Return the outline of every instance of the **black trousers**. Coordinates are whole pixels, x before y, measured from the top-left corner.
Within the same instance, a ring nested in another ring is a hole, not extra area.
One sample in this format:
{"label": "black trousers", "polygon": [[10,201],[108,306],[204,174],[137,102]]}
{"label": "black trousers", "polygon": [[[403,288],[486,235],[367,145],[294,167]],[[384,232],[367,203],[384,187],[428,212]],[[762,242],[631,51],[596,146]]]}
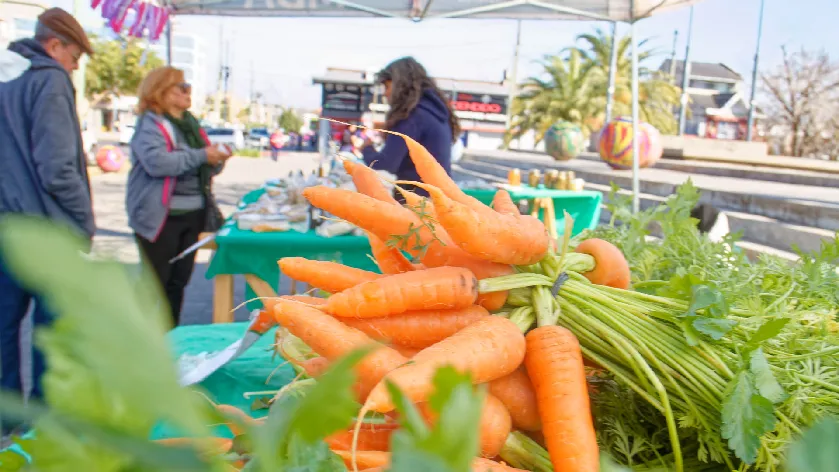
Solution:
{"label": "black trousers", "polygon": [[143,255],[154,271],[158,279],[167,299],[174,326],[179,324],[186,285],[188,284],[194,267],[196,252],[173,263],[168,262],[173,258],[195,243],[205,224],[205,210],[201,209],[184,214],[170,215],[164,225],[156,241],[153,242],[135,234],[135,238]]}

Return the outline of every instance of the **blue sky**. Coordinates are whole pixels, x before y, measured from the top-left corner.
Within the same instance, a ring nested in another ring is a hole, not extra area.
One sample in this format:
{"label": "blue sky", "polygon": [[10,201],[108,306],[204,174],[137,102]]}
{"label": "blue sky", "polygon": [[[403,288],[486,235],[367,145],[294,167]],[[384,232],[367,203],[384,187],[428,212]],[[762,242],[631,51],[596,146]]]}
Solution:
{"label": "blue sky", "polygon": [[[436,76],[464,79],[499,80],[512,63],[516,26],[514,21],[474,20],[436,20],[417,24],[402,20],[380,19],[321,19],[183,17],[177,19],[176,28],[203,36],[208,56],[208,88],[215,88],[219,59],[219,29],[224,22],[224,37],[230,40],[233,92],[244,97],[248,96],[253,62],[255,89],[263,93],[269,101],[299,107],[318,107],[321,89],[311,84],[312,76],[322,74],[327,67],[376,68],[399,56],[414,55]],[[756,42],[759,0],[705,0],[695,6],[691,55],[693,60],[725,63],[749,79]],[[839,3],[834,0],[766,0],[760,69],[772,68],[781,61],[781,45],[792,51],[801,48],[826,50],[833,58],[839,58],[839,29],[835,26],[839,13]],[[573,44],[578,34],[611,27],[603,22],[524,21],[522,27],[521,54],[519,65],[520,78],[539,73],[539,67],[533,61]],[[641,20],[636,26],[639,38],[650,38],[650,44],[661,53],[649,61],[648,67],[656,67],[671,53],[674,31],[678,29],[677,58],[683,57],[689,16],[687,8]],[[87,25],[95,25],[100,15],[86,6],[80,18]],[[53,0],[53,4],[71,10],[73,0]],[[619,25],[619,32],[629,32],[629,25]]]}

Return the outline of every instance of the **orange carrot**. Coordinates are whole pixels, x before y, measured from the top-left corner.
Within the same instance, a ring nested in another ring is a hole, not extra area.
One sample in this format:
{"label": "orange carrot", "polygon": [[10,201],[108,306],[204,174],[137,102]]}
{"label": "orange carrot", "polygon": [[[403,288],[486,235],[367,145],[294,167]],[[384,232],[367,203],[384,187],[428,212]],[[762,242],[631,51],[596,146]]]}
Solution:
{"label": "orange carrot", "polygon": [[185,447],[198,448],[204,455],[220,455],[228,453],[232,446],[232,440],[227,438],[210,437],[206,438],[174,437],[155,440],[154,442],[167,446],[176,447]]}
{"label": "orange carrot", "polygon": [[502,402],[509,412],[514,426],[518,429],[529,431],[536,431],[542,429],[537,405],[535,391],[524,367],[520,367],[510,374],[489,383],[489,391]]}
{"label": "orange carrot", "polygon": [[488,459],[481,458],[477,458],[473,461],[472,468],[472,472],[527,472],[527,471],[511,467]]}
{"label": "orange carrot", "polygon": [[[499,455],[512,429],[510,414],[500,400],[490,394],[486,394],[478,428],[480,433],[479,441],[481,457],[491,458]],[[428,424],[433,425],[437,419],[437,413],[431,409],[429,403],[420,403],[416,406]]]}
{"label": "orange carrot", "polygon": [[567,329],[556,326],[543,326],[530,331],[526,337],[527,352],[525,358],[525,365],[537,395],[537,402],[547,447],[554,470],[559,471],[599,472],[599,455],[591,413],[585,373],[580,346],[576,337]]}
{"label": "orange carrot", "polygon": [[[359,470],[368,472],[372,469],[378,471],[385,470],[390,463],[390,453],[378,451],[356,451],[356,462]],[[505,465],[488,459],[480,458],[474,458],[471,468],[471,472],[528,472],[523,470],[510,467]],[[352,471],[352,452],[347,450],[332,450],[343,459],[347,468]]]}
{"label": "orange carrot", "polygon": [[[467,253],[455,245],[446,233],[435,231],[438,241],[427,226],[409,209],[379,201],[367,196],[346,190],[318,186],[306,188],[302,193],[312,205],[349,222],[375,235],[383,241],[388,241],[395,235],[403,236],[413,232],[413,234],[403,248],[414,257],[422,255],[422,263],[427,267],[439,267],[446,266],[463,267],[472,271],[478,279],[489,278],[512,274],[514,270],[511,266],[482,260]],[[479,304],[491,311],[501,308],[506,300],[507,292],[495,292],[480,295]],[[427,250],[424,254],[415,246],[426,246]]]}
{"label": "orange carrot", "polygon": [[274,314],[277,322],[295,336],[299,338],[315,352],[332,362],[359,348],[367,346],[376,346],[375,350],[368,354],[357,366],[355,370],[358,375],[356,390],[359,399],[363,401],[374,387],[387,373],[409,360],[396,351],[376,342],[360,331],[346,325],[317,309],[301,303],[282,299],[275,305]]}
{"label": "orange carrot", "polygon": [[285,295],[280,297],[282,299],[300,302],[309,305],[318,306],[326,304],[326,299],[322,298],[304,295]]}
{"label": "orange carrot", "polygon": [[299,257],[287,257],[279,260],[280,269],[282,273],[291,278],[331,293],[337,293],[362,283],[377,279],[382,275],[347,266],[333,262],[312,260]]}
{"label": "orange carrot", "polygon": [[[425,349],[414,356],[412,362],[390,372],[385,378],[398,386],[409,399],[416,403],[425,401],[433,389],[432,380],[437,369],[446,365],[451,365],[457,370],[470,372],[474,383],[486,383],[510,374],[521,364],[525,351],[524,338],[517,326],[506,318],[490,316],[477,321],[446,339]],[[392,411],[394,407],[388,393],[383,379],[370,394],[364,406],[365,409],[383,413]]]}
{"label": "orange carrot", "polygon": [[422,350],[421,348],[416,348],[410,347],[394,344],[388,344],[390,347],[398,352],[408,359],[412,359],[416,354]]}
{"label": "orange carrot", "polygon": [[449,236],[465,251],[477,257],[497,263],[520,265],[529,265],[540,261],[549,249],[550,237],[544,224],[536,218],[529,215],[516,216],[494,212],[480,213],[469,207],[450,198],[438,188],[418,182],[403,182],[419,186],[428,191],[434,203],[437,219],[446,230]]}
{"label": "orange carrot", "polygon": [[300,363],[300,367],[302,367],[308,376],[312,378],[316,378],[323,374],[329,367],[330,363],[328,359],[322,356],[316,357],[305,360]]}
{"label": "orange carrot", "polygon": [[[392,433],[398,428],[398,424],[394,423],[376,424],[366,423],[362,423],[358,440],[357,450],[362,451],[386,451],[390,450],[389,444]],[[324,440],[332,450],[352,450],[353,430],[340,431],[329,436]]]}
{"label": "orange carrot", "polygon": [[421,180],[426,183],[437,187],[451,199],[469,207],[479,213],[490,213],[492,210],[475,198],[470,196],[463,192],[436,159],[430,153],[427,149],[409,136],[397,133],[390,133],[399,135],[404,139],[408,149],[410,157],[416,168]]}
{"label": "orange carrot", "polygon": [[424,268],[422,265],[413,265],[397,247],[390,247],[384,242],[372,233],[367,232],[372,254],[379,268],[383,274],[393,274],[402,273]]}
{"label": "orange carrot", "polygon": [[629,289],[631,278],[631,274],[628,262],[621,251],[615,246],[607,241],[595,238],[591,238],[581,242],[575,249],[575,252],[587,254],[591,255],[595,261],[595,267],[593,270],[583,274],[587,278],[594,284],[609,286],[616,288],[625,289]]}
{"label": "orange carrot", "polygon": [[361,331],[378,340],[408,347],[425,348],[446,338],[472,323],[490,314],[485,308],[475,305],[457,310],[436,310],[412,312],[384,317],[359,319],[341,318],[344,323]]}
{"label": "orange carrot", "polygon": [[390,453],[382,451],[368,451],[358,450],[353,453],[351,450],[333,450],[336,454],[342,458],[348,470],[353,470],[353,455],[355,455],[356,464],[359,470],[377,467],[384,467],[390,464]]}
{"label": "orange carrot", "polygon": [[498,213],[516,216],[520,216],[521,214],[518,208],[507,191],[503,189],[499,189],[495,194],[492,203],[492,208]]}
{"label": "orange carrot", "polygon": [[477,281],[474,275],[467,269],[452,267],[435,268],[385,276],[376,280],[366,282],[331,296],[323,307],[324,311],[335,316],[371,318],[404,313],[410,311],[444,309],[460,309],[473,305],[477,297]]}
{"label": "orange carrot", "polygon": [[257,423],[251,416],[235,406],[223,404],[217,404],[213,407],[227,418],[232,419],[225,424],[234,436],[238,436],[246,432],[242,429],[242,425],[256,425]]}
{"label": "orange carrot", "polygon": [[384,202],[399,205],[399,203],[394,199],[392,194],[383,185],[376,171],[366,165],[347,159],[343,163],[345,169],[352,178],[354,184],[358,192]]}

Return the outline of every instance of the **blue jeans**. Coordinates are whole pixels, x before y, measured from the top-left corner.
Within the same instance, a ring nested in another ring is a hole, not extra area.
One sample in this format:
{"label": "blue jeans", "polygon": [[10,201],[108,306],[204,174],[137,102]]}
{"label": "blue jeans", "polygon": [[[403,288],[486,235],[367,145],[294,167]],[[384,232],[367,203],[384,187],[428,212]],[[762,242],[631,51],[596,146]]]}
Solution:
{"label": "blue jeans", "polygon": [[[33,324],[35,329],[50,324],[53,317],[48,311],[42,301],[32,293],[24,289],[8,272],[0,259],[0,387],[7,392],[16,392],[23,395],[21,359],[21,325],[30,305],[30,301],[34,303]],[[30,398],[43,399],[42,378],[45,371],[45,360],[41,351],[34,347],[33,341],[32,364],[32,372],[33,380]]]}

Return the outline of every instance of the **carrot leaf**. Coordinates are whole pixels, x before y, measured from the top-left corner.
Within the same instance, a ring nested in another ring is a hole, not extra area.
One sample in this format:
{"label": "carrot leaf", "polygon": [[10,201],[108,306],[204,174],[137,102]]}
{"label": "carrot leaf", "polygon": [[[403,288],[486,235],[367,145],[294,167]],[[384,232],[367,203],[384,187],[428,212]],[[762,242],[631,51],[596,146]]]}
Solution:
{"label": "carrot leaf", "polygon": [[389,389],[400,414],[400,422],[404,426],[393,434],[391,447],[393,454],[390,472],[417,472],[431,470],[446,472],[465,472],[471,470],[472,459],[478,454],[479,421],[482,409],[484,394],[474,388],[469,375],[459,373],[451,367],[443,367],[436,372],[434,379],[435,391],[429,399],[429,405],[438,415],[436,422],[432,428],[426,427],[415,408],[395,386],[389,384]]}
{"label": "carrot leaf", "polygon": [[776,421],[773,404],[770,400],[761,395],[755,385],[754,375],[747,371],[741,371],[731,382],[727,390],[722,407],[722,437],[727,440],[730,447],[738,458],[748,464],[754,463],[761,445],[760,437],[773,429]]}
{"label": "carrot leaf", "polygon": [[821,420],[803,434],[802,438],[790,446],[787,467],[788,472],[831,472],[839,470],[839,456],[836,451],[839,447],[839,419],[827,417]]}
{"label": "carrot leaf", "polygon": [[332,366],[302,395],[282,395],[272,406],[264,425],[255,428],[251,438],[259,470],[267,471],[280,470],[297,470],[293,468],[306,466],[305,470],[318,471],[342,470],[338,466],[342,464],[341,459],[331,452],[323,439],[330,434],[350,426],[358,405],[353,396],[352,389],[356,376],[353,368],[370,350],[361,348],[344,357]]}

